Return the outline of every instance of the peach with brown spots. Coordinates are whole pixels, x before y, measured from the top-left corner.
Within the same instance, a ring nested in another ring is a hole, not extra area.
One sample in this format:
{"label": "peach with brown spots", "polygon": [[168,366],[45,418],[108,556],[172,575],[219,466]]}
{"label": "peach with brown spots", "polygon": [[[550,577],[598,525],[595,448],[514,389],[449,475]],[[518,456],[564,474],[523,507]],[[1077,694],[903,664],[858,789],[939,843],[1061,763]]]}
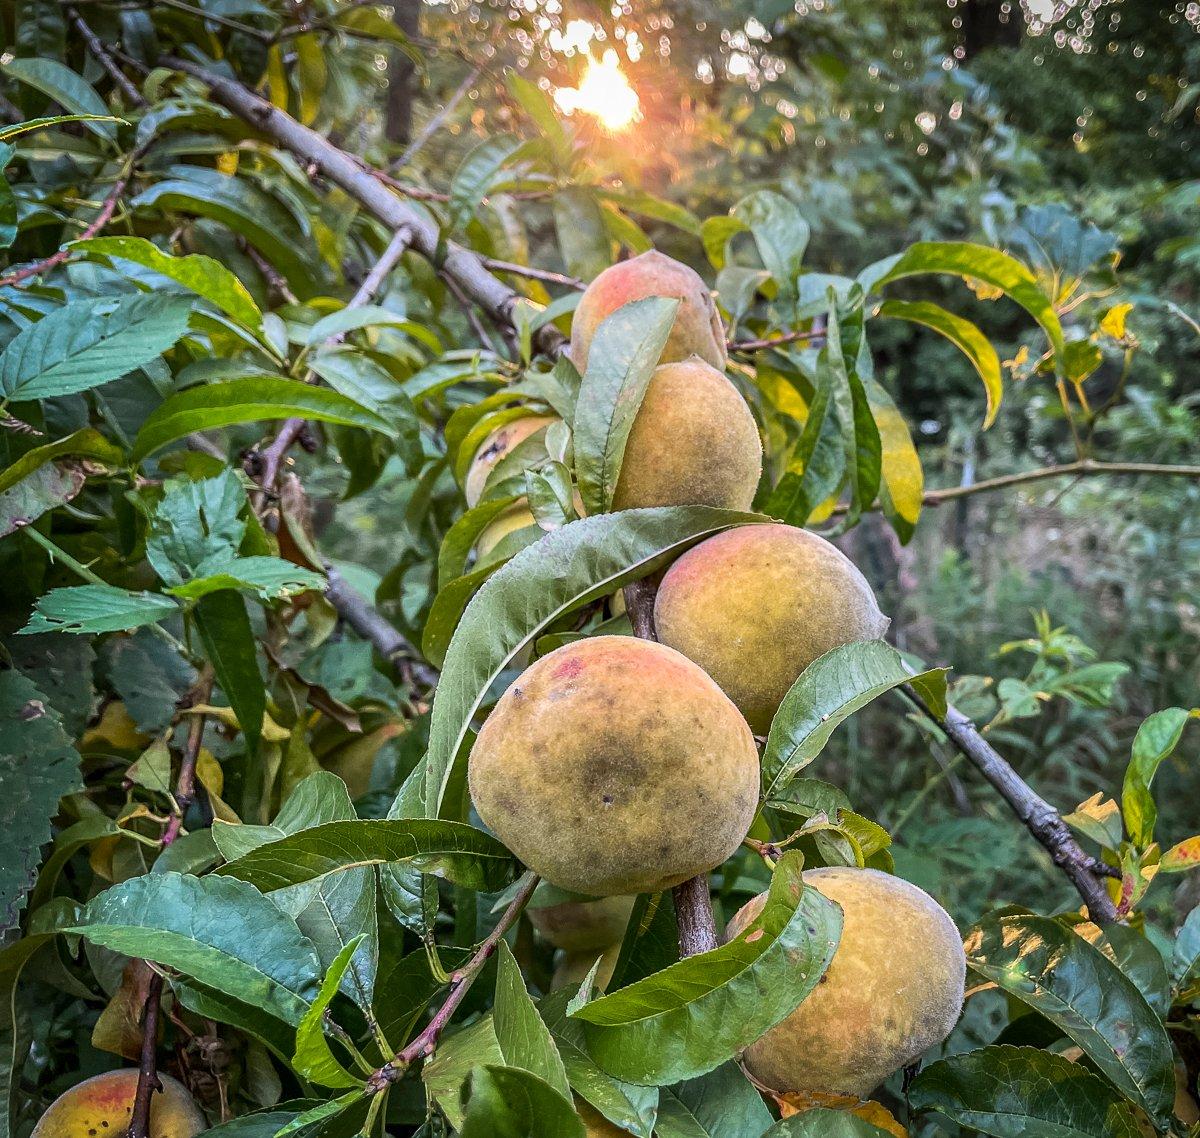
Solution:
{"label": "peach with brown spots", "polygon": [[[56,1099],[39,1121],[30,1138],[127,1138],[138,1080],[138,1070],[124,1069],[99,1075],[81,1082]],[[159,1073],[163,1090],[154,1094],[151,1103],[149,1138],[194,1138],[207,1128],[206,1120],[185,1087],[171,1076]]]}

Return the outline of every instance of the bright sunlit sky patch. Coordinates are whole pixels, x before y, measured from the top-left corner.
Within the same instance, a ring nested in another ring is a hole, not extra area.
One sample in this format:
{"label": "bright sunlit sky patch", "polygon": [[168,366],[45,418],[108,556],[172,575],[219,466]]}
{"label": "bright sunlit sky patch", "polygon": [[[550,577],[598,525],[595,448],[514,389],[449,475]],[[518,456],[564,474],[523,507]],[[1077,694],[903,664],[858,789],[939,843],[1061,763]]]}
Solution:
{"label": "bright sunlit sky patch", "polygon": [[[590,58],[578,88],[559,87],[554,90],[554,102],[566,115],[582,111],[595,117],[608,129],[614,131],[623,129],[641,117],[639,97],[621,68],[616,51],[610,48],[605,50],[601,59]],[[563,36],[571,34],[572,25],[586,23],[582,21],[572,21]],[[579,46],[586,46],[590,39]]]}

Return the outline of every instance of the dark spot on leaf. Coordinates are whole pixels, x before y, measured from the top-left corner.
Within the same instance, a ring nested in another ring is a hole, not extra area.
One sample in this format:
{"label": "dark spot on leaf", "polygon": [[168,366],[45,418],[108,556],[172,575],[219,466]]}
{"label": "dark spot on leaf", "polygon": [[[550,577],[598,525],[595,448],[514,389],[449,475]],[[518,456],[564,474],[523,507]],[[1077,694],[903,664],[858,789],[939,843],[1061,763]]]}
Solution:
{"label": "dark spot on leaf", "polygon": [[23,721],[29,721],[46,715],[46,708],[42,701],[34,699],[28,702],[23,706],[19,714],[19,718]]}

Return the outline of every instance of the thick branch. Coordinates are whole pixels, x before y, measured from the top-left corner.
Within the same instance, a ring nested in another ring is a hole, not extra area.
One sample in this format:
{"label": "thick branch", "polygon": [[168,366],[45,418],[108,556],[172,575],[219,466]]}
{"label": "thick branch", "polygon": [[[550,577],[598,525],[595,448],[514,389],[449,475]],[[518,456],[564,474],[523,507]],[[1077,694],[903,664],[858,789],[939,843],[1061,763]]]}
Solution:
{"label": "thick branch", "polygon": [[[715,949],[718,945],[707,874],[699,874],[675,887],[673,893],[678,929],[680,953],[685,957]],[[627,610],[636,637],[657,641],[654,623],[654,604],[657,587],[652,579],[642,579],[625,586],[624,594]]]}
{"label": "thick branch", "polygon": [[370,642],[386,661],[401,672],[408,670],[416,680],[431,688],[437,684],[438,671],[419,661],[419,654],[401,633],[387,620],[331,566],[326,566],[327,579],[326,598],[339,614],[356,633]]}
{"label": "thick branch", "polygon": [[[427,216],[389,190],[354,158],[240,84],[182,59],[167,58],[161,63],[206,83],[214,100],[241,117],[302,160],[304,164],[342,188],[381,221],[395,229],[407,227],[412,231],[412,248],[437,265],[443,273],[454,279],[463,293],[497,323],[512,324],[511,310],[520,296],[490,273],[478,255],[455,242],[440,243],[440,230]],[[561,333],[548,322],[535,335],[535,347],[549,355],[559,354],[565,341]]]}
{"label": "thick branch", "polygon": [[539,877],[530,871],[525,874],[518,894],[506,908],[492,931],[465,965],[450,976],[450,991],[446,999],[425,1029],[398,1053],[391,1062],[375,1072],[367,1082],[367,1091],[377,1093],[401,1078],[412,1063],[433,1053],[440,1036],[505,934],[513,926],[528,902],[539,881]]}
{"label": "thick branch", "polygon": [[948,707],[946,717],[939,718],[912,688],[906,686],[905,692],[929,718],[939,725],[953,743],[1000,794],[1033,836],[1048,852],[1052,860],[1070,880],[1087,906],[1091,919],[1099,926],[1118,921],[1117,909],[1105,887],[1106,868],[1080,846],[1058,812],[1029,786],[1012,767],[983,737],[972,720],[952,706]]}

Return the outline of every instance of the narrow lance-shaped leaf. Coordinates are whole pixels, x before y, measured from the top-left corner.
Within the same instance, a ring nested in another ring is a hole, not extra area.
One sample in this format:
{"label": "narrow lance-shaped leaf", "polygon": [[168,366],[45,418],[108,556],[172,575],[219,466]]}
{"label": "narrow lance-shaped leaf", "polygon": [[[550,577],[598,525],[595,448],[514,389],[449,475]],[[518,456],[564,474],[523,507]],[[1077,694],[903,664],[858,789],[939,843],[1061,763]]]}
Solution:
{"label": "narrow lance-shaped leaf", "polygon": [[1022,1047],[994,1046],[938,1061],[921,1072],[910,1087],[909,1102],[916,1111],[934,1111],[969,1129],[998,1138],[1019,1138],[1034,1133],[1052,1138],[1137,1138],[1141,1133],[1133,1108],[1113,1089],[1084,1066],[1046,1051]]}
{"label": "narrow lance-shaped leaf", "polygon": [[553,620],[631,580],[646,574],[703,537],[735,525],[767,521],[762,516],[699,506],[635,509],[575,521],[551,533],[518,554],[487,581],[468,605],[448,649],[434,702],[427,767],[426,812],[437,816],[473,717],[493,682],[515,654]]}
{"label": "narrow lance-shaped leaf", "polygon": [[258,665],[256,644],[243,597],[236,591],[225,589],[200,596],[193,611],[196,627],[217,681],[236,715],[250,753],[255,754],[258,750],[266,704],[264,682]]}
{"label": "narrow lance-shaped leaf", "polygon": [[424,872],[447,878],[467,888],[492,893],[514,881],[520,868],[511,854],[494,837],[463,823],[425,819],[392,819],[382,820],[337,821],[314,826],[260,846],[221,868],[218,873],[249,881],[265,892],[311,881],[339,871],[361,866],[405,862]]}
{"label": "narrow lance-shaped leaf", "polygon": [[507,1066],[524,1069],[537,1076],[569,1100],[571,1092],[563,1062],[550,1032],[529,995],[519,968],[506,942],[501,941],[498,947],[499,958],[493,1010],[493,1025]]}
{"label": "narrow lance-shaped leaf", "polygon": [[1180,740],[1184,728],[1191,713],[1182,708],[1173,707],[1152,714],[1139,727],[1132,746],[1132,757],[1126,771],[1122,793],[1122,812],[1126,828],[1135,844],[1145,847],[1152,842],[1158,809],[1150,792],[1150,785],[1161,763],[1173,753]]}
{"label": "narrow lance-shaped leaf", "polygon": [[1099,950],[1051,918],[1019,913],[986,917],[968,934],[965,944],[969,966],[1052,1021],[1079,1046],[1114,1085],[1160,1124],[1169,1119],[1175,1094],[1171,1044],[1162,1023],[1133,983]]}
{"label": "narrow lance-shaped leaf", "polygon": [[325,1014],[363,937],[356,937],[340,951],[328,970],[315,999],[298,1026],[292,1065],[297,1072],[310,1081],[326,1087],[339,1088],[359,1087],[363,1085],[363,1079],[349,1073],[333,1053],[325,1036],[324,1023]]}
{"label": "narrow lance-shaped leaf", "polygon": [[143,592],[135,592],[107,585],[89,584],[55,589],[37,599],[34,611],[20,635],[54,632],[89,634],[129,630],[147,624],[152,624],[179,613],[179,605],[170,598]]}
{"label": "narrow lance-shaped leaf", "polygon": [[585,509],[590,514],[605,513],[610,509],[630,431],[655,368],[664,349],[679,305],[678,298],[646,297],[621,306],[600,324],[592,343],[576,409],[573,438],[576,471]]}
{"label": "narrow lance-shaped leaf", "polygon": [[791,1013],[818,984],[834,955],[842,931],[841,908],[802,884],[803,855],[788,851],[776,866],[768,899],[761,914],[737,938],[714,950],[693,956],[582,1007],[573,1015],[583,1023],[590,1054],[605,1071],[632,1083],[662,1085],[701,1075],[725,1062]]}
{"label": "narrow lance-shaped leaf", "polygon": [[907,682],[912,684],[938,716],[946,712],[946,668],[934,668],[915,675],[895,649],[882,641],[867,641],[838,646],[817,659],[801,674],[783,700],[771,726],[762,762],[763,797],[776,794],[819,754],[838,726],[848,717],[879,696]]}

